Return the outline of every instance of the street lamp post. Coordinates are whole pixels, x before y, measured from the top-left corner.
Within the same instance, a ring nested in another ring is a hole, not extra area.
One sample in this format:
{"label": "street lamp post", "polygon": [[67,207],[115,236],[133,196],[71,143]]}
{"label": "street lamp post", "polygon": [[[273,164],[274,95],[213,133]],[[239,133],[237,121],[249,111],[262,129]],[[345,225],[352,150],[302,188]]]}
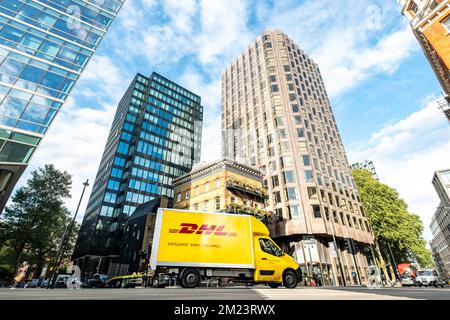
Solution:
{"label": "street lamp post", "polygon": [[82,193],[73,218],[71,222],[65,231],[56,257],[56,263],[52,269],[51,272],[47,286],[47,290],[49,287],[53,288],[56,274],[55,274],[54,270],[59,267],[62,262],[64,255],[66,247],[70,239],[71,233],[74,226],[79,209],[85,192],[86,187],[89,186],[89,180],[87,179],[83,184],[83,188]]}

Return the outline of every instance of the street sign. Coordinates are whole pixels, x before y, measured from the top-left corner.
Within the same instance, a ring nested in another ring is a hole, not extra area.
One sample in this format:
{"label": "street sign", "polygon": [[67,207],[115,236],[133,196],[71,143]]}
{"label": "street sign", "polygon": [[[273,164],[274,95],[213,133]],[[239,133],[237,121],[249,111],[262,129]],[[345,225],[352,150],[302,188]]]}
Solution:
{"label": "street sign", "polygon": [[336,259],[337,255],[337,252],[335,247],[334,242],[329,242],[330,253],[331,257],[335,257]]}

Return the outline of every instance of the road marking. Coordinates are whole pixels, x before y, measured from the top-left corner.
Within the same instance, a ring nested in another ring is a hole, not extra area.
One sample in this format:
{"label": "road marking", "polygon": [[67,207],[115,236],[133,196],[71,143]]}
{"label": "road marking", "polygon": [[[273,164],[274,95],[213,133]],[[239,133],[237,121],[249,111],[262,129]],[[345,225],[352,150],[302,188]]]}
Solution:
{"label": "road marking", "polygon": [[340,290],[316,289],[305,288],[293,289],[281,289],[252,289],[268,300],[417,300],[417,299],[405,297],[393,296],[382,294],[361,292],[357,292]]}

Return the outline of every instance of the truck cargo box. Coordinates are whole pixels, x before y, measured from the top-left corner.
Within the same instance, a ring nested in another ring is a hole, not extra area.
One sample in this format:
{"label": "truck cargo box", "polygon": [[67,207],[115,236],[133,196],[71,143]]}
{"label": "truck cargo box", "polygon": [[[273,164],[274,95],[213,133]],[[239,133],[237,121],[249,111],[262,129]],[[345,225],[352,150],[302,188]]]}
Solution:
{"label": "truck cargo box", "polygon": [[238,268],[255,269],[253,243],[253,234],[258,233],[268,233],[264,225],[252,216],[223,213],[207,213],[186,211],[175,209],[162,209],[158,209],[152,248],[150,265],[153,270],[161,266],[178,267],[176,266],[223,268]]}

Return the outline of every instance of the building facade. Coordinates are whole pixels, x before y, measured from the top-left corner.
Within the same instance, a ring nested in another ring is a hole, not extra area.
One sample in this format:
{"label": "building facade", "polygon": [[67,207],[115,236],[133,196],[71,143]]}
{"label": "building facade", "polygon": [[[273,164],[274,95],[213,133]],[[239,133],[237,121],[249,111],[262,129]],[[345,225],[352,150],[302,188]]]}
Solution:
{"label": "building facade", "polygon": [[400,0],[403,15],[410,21],[411,27],[434,71],[442,87],[447,99],[443,99],[439,100],[439,105],[450,121],[450,106],[448,98],[450,95],[450,39],[448,35],[450,31],[450,0]]}
{"label": "building facade", "polygon": [[208,212],[246,212],[262,218],[271,214],[265,209],[267,193],[263,185],[263,175],[257,170],[245,164],[237,162],[232,159],[225,158],[211,163],[203,163],[195,166],[191,172],[183,176],[173,180],[174,194],[174,208],[181,209]]}
{"label": "building facade", "polygon": [[[373,238],[363,211],[359,196],[318,66],[284,33],[276,30],[264,32],[222,73],[222,122],[223,156],[249,159],[252,166],[263,172],[269,192],[268,205],[277,215],[279,221],[271,227],[271,234],[280,245],[295,256],[309,277],[319,273],[325,284],[347,284],[364,282],[367,278],[366,274],[368,246],[373,243]],[[359,244],[357,254],[351,255],[345,248],[346,238],[353,239]]]}
{"label": "building facade", "polygon": [[122,0],[3,0],[0,3],[0,214],[4,207],[13,189],[45,135],[54,118],[62,106],[97,48],[99,43],[123,4]]}
{"label": "building facade", "polygon": [[430,227],[433,236],[433,240],[430,244],[432,249],[435,262],[440,273],[450,280],[450,169],[444,170],[436,171],[433,178],[433,184],[440,199],[440,203],[435,214],[434,215]]}
{"label": "building facade", "polygon": [[154,72],[150,77],[137,74],[119,104],[116,113],[92,190],[73,256],[73,260],[84,270],[98,270],[106,273],[111,262],[117,262],[121,241],[127,218],[132,215],[137,206],[161,196],[173,198],[172,180],[189,172],[195,163],[200,161],[200,148],[203,111],[200,97],[160,75]]}
{"label": "building facade", "polygon": [[377,175],[375,167],[372,161],[367,161],[367,160],[363,162],[358,162],[352,165],[351,164],[351,169],[363,169],[368,170],[371,172],[372,176],[375,180],[379,181],[378,175]]}
{"label": "building facade", "polygon": [[142,204],[137,207],[133,214],[129,217],[123,238],[121,244],[119,260],[119,264],[111,264],[108,274],[109,278],[121,275],[127,275],[136,272],[141,272],[145,271],[148,264],[151,252],[157,213],[159,208],[172,208],[172,199],[165,197],[159,197]]}

